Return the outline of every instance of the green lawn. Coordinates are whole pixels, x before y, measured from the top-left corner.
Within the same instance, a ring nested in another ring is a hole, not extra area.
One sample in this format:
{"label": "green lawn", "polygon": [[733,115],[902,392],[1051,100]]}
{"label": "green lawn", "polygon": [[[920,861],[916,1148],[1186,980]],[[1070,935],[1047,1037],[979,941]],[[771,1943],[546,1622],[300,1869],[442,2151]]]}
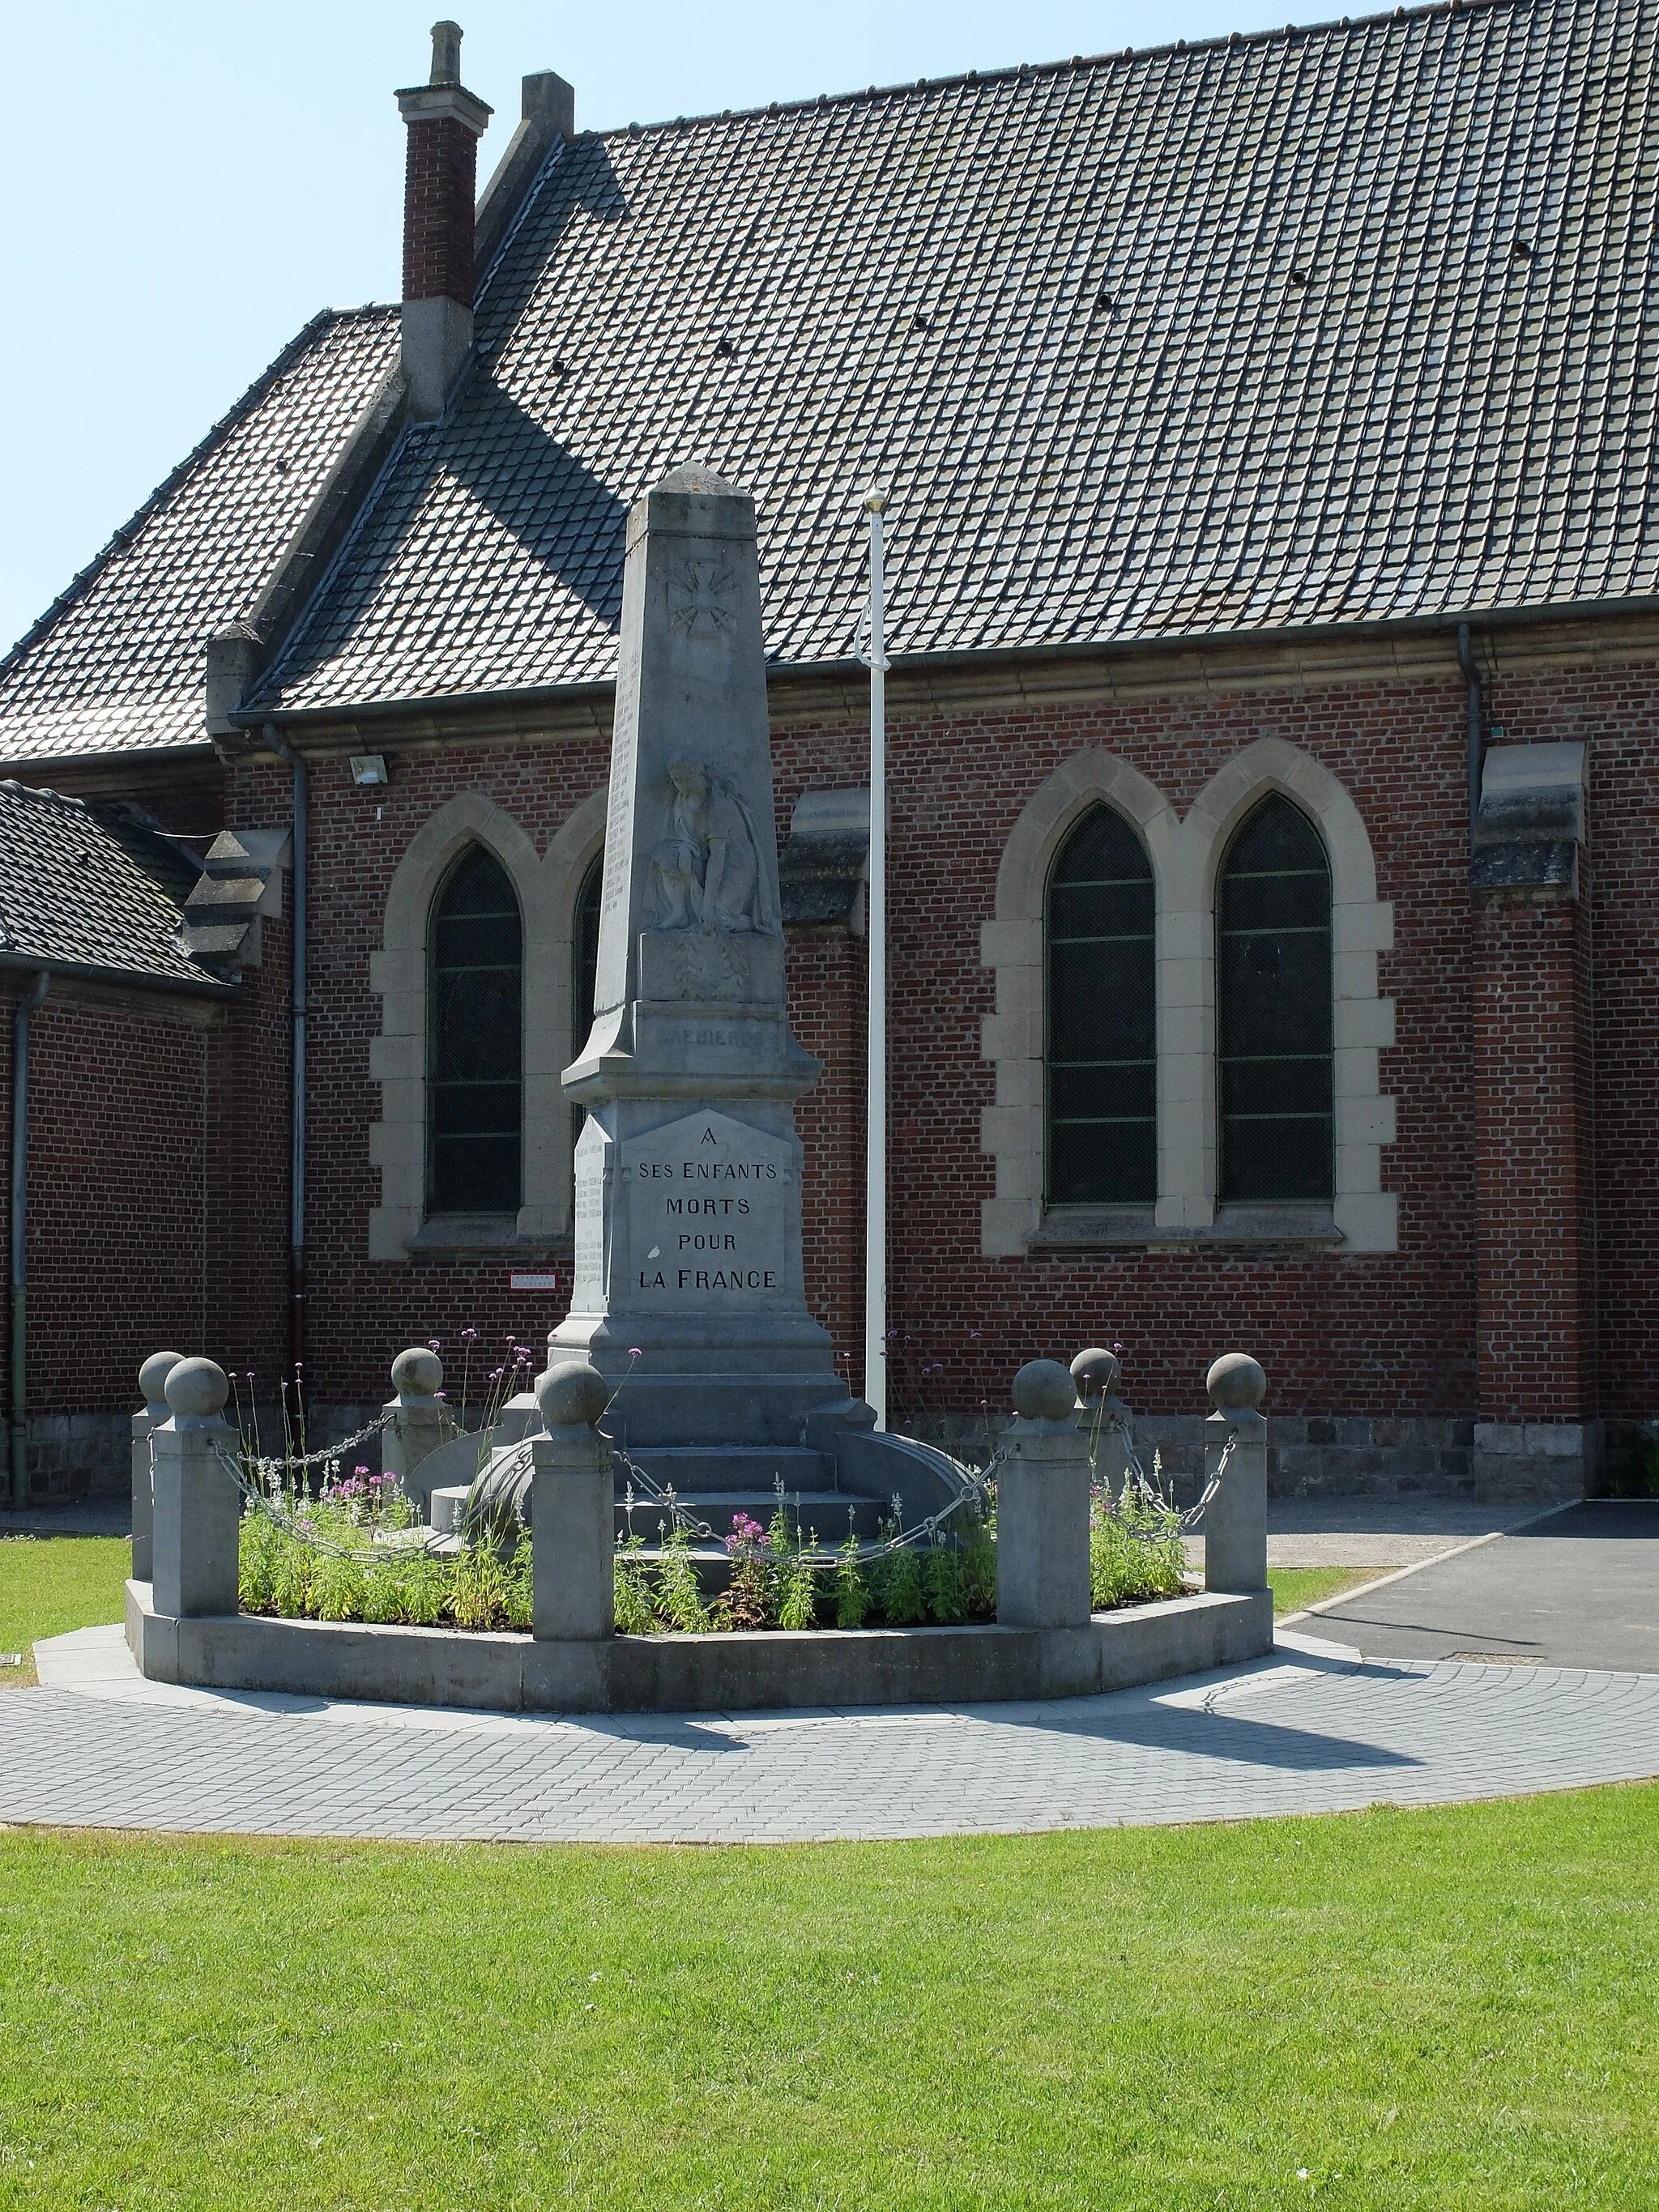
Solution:
{"label": "green lawn", "polygon": [[419,1848],[13,1833],[0,1835],[0,2204],[11,2209],[508,2212],[508,2208],[1378,2208],[1378,2212],[1647,2207],[1659,2202],[1658,1786],[1484,1806],[1199,1828],[884,1845],[694,1851]]}
{"label": "green lawn", "polygon": [[33,1641],[85,1626],[118,1621],[123,1618],[123,1583],[131,1571],[131,1546],[125,1538],[0,1536],[0,1651],[21,1652],[24,1667],[0,1668],[0,1686],[33,1683],[35,1678],[30,1656]]}
{"label": "green lawn", "polygon": [[1274,1613],[1277,1619],[1293,1613],[1394,1571],[1388,1567],[1370,1566],[1362,1568],[1321,1567],[1301,1569],[1270,1568],[1268,1579],[1274,1594]]}

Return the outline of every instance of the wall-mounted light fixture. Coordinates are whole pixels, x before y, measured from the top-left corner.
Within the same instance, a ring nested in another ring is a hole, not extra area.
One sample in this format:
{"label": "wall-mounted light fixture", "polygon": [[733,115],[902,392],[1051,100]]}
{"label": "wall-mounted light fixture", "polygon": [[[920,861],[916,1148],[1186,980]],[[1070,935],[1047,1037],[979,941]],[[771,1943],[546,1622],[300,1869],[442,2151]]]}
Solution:
{"label": "wall-mounted light fixture", "polygon": [[390,782],[385,757],[375,754],[349,757],[349,767],[354,783],[359,787],[386,786]]}

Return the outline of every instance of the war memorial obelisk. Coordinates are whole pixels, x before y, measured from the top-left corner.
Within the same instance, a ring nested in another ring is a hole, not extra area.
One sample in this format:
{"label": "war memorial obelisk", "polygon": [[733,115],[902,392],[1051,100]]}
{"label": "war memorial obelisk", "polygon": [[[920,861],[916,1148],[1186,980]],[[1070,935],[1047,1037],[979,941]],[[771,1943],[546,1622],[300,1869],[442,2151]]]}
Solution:
{"label": "war memorial obelisk", "polygon": [[754,1433],[757,1417],[846,1400],[826,1332],[807,1313],[801,1268],[801,1158],[792,1103],[817,1082],[820,1065],[800,1047],[788,1021],[753,500],[707,470],[684,466],[639,498],[629,518],[593,1026],[562,1087],[588,1114],[575,1153],[575,1262],[571,1311],[550,1338],[550,1358],[585,1355],[609,1377],[626,1376],[638,1435]]}

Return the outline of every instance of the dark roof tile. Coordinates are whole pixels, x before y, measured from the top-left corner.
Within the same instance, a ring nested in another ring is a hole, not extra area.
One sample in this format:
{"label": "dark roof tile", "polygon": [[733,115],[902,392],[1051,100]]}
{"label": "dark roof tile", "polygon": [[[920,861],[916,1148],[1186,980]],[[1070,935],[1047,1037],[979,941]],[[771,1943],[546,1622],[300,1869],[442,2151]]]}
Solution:
{"label": "dark roof tile", "polygon": [[213,630],[248,611],[314,498],[356,419],[397,359],[398,323],[396,308],[328,312],[314,319],[0,665],[0,757],[20,760],[204,742],[204,647]]}
{"label": "dark roof tile", "polygon": [[149,986],[223,988],[223,980],[186,955],[178,942],[185,901],[200,876],[198,866],[172,841],[115,812],[54,792],[0,781],[0,955],[8,967],[26,963],[58,970],[87,970]]}
{"label": "dark roof tile", "polygon": [[677,462],[699,459],[757,497],[768,651],[785,664],[834,661],[853,649],[864,563],[858,493],[876,478],[890,489],[890,641],[898,653],[1139,640],[1646,594],[1659,588],[1653,350],[1644,324],[1654,229],[1653,0],[1500,0],[580,138],[555,156],[481,298],[483,362],[441,425],[408,436],[265,694],[294,710],[609,678],[614,669],[624,514],[632,498]]}

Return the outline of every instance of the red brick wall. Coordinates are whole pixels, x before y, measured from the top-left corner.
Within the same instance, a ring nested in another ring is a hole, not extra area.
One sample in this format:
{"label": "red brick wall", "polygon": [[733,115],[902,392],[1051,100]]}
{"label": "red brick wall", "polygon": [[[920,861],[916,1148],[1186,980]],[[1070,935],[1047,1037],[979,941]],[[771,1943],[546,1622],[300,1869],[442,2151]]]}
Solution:
{"label": "red brick wall", "polygon": [[[208,1200],[203,1141],[216,1035],[177,1015],[74,997],[62,982],[31,1019],[27,1241],[29,1352],[27,1402],[31,1415],[133,1407],[137,1366],[155,1348],[198,1349],[214,1340],[204,1236]],[[15,990],[8,987],[0,1012],[3,1140],[9,1158]],[[6,1251],[9,1252],[9,1178],[0,1195]]]}
{"label": "red brick wall", "polygon": [[1587,1197],[1591,1170],[1585,1023],[1581,1018],[1588,923],[1578,903],[1498,896],[1478,908],[1474,1118],[1476,1130],[1480,1296],[1479,1370],[1480,1416],[1488,1421],[1583,1420],[1595,1413],[1595,1361],[1589,1328],[1593,1255]]}
{"label": "red brick wall", "polygon": [[[1036,1351],[1066,1355],[1085,1342],[1123,1340],[1131,1402],[1153,1414],[1198,1411],[1204,1366],[1219,1347],[1242,1346],[1263,1358],[1279,1413],[1473,1416],[1477,1404],[1475,1058],[1478,938],[1468,885],[1462,684],[1356,684],[1310,692],[896,715],[892,725],[893,1400],[896,1406],[1001,1408],[1012,1369]],[[1131,760],[1182,809],[1237,750],[1268,733],[1304,746],[1345,784],[1366,820],[1382,897],[1395,902],[1395,951],[1382,958],[1380,988],[1397,1001],[1397,1046],[1382,1055],[1382,1091],[1397,1100],[1398,1142],[1382,1153],[1384,1186],[1400,1199],[1401,1250],[1393,1255],[1249,1251],[1067,1254],[988,1261],[979,1253],[979,1209],[994,1173],[979,1143],[979,1115],[994,1087],[978,1040],[994,989],[977,949],[1002,848],[1023,805],[1060,762],[1094,744]],[[343,763],[319,763],[313,783],[312,1379],[318,1395],[339,1402],[375,1400],[400,1345],[476,1326],[490,1356],[507,1335],[538,1344],[564,1299],[509,1296],[505,1258],[366,1261],[367,1215],[380,1194],[367,1139],[380,1105],[368,1060],[380,1010],[367,983],[392,870],[416,829],[458,789],[480,788],[522,823],[540,847],[605,774],[607,747],[590,737],[496,747],[459,742],[446,756],[398,756],[388,791],[357,792]],[[1511,741],[1587,736],[1593,747],[1594,928],[1575,937],[1587,1015],[1593,975],[1601,1061],[1592,1177],[1588,1133],[1576,1184],[1581,1249],[1598,1242],[1607,1343],[1634,1346],[1659,1319],[1651,1264],[1659,1178],[1650,1100],[1659,1073],[1659,1013],[1650,954],[1659,894],[1652,802],[1656,672],[1648,667],[1508,678],[1492,687],[1492,712]],[[808,1296],[858,1381],[861,1369],[863,946],[855,940],[799,936],[790,942],[792,1008],[802,1041],[826,1063],[822,1091],[804,1102]],[[802,789],[861,781],[866,733],[852,716],[817,727],[781,723],[775,738],[780,832]],[[1638,1379],[1603,1389],[1603,1403],[1642,1397],[1638,1360],[1625,1358]],[[246,818],[276,818],[280,776]]]}
{"label": "red brick wall", "polygon": [[470,309],[473,303],[477,137],[453,118],[441,117],[407,125],[403,297],[410,301],[447,295]]}

